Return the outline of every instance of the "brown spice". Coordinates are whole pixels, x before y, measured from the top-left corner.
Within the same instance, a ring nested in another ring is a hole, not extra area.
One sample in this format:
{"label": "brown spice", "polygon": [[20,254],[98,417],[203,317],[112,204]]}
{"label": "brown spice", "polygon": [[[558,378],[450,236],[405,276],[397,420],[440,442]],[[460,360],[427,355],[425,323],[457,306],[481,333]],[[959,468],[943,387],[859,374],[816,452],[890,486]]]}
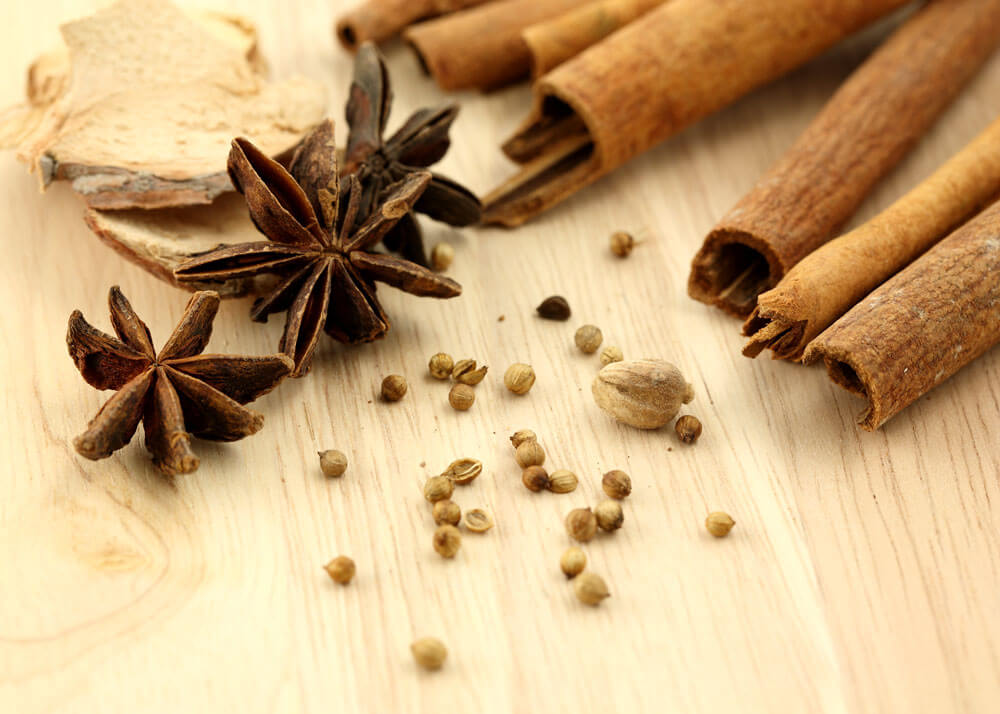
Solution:
{"label": "brown spice", "polygon": [[433,537],[433,546],[435,551],[444,558],[453,558],[457,553],[461,545],[461,535],[459,531],[455,526],[446,524],[438,527],[435,531]]}
{"label": "brown spice", "polygon": [[440,640],[430,637],[426,637],[415,641],[411,645],[411,651],[414,658],[418,665],[428,670],[437,670],[441,668],[447,656],[447,650],[444,644]]}
{"label": "brown spice", "polygon": [[432,514],[435,524],[439,526],[446,524],[456,526],[461,519],[461,508],[451,500],[445,499],[434,503]]}
{"label": "brown spice", "polygon": [[698,440],[702,432],[702,424],[697,418],[691,415],[684,415],[679,418],[675,424],[675,431],[682,442],[689,444],[693,443]]}
{"label": "brown spice", "polygon": [[597,504],[594,509],[594,514],[598,527],[603,530],[609,532],[619,529],[623,525],[624,516],[622,507],[618,500],[604,500]]}
{"label": "brown spice", "polygon": [[514,433],[510,438],[511,443],[516,450],[523,442],[530,440],[533,441],[537,440],[536,434],[531,430],[523,429]]}
{"label": "brown spice", "polygon": [[472,387],[464,384],[455,384],[449,392],[449,403],[455,410],[464,411],[471,408],[475,400],[475,393]]}
{"label": "brown spice", "polygon": [[517,448],[515,454],[515,458],[519,466],[526,468],[530,466],[540,466],[544,464],[546,456],[545,451],[536,440],[528,440],[521,443]]}
{"label": "brown spice", "polygon": [[342,555],[333,559],[325,566],[325,570],[333,581],[339,584],[344,585],[348,584],[353,578],[356,571],[356,567],[354,562],[351,558]]}
{"label": "brown spice", "polygon": [[687,382],[677,367],[663,360],[644,359],[625,362],[616,362],[602,368],[592,383],[592,394],[597,405],[620,422],[641,429],[656,429],[670,422],[678,412],[683,404],[689,403],[694,397],[693,387]]}
{"label": "brown spice", "polygon": [[600,361],[603,367],[609,364],[623,361],[624,357],[621,349],[616,346],[607,346],[602,351],[600,355]]}
{"label": "brown spice", "polygon": [[574,579],[573,585],[576,596],[580,602],[591,606],[595,606],[611,595],[605,582],[601,577],[593,573],[586,572],[581,574]]}
{"label": "brown spice", "polygon": [[620,500],[625,498],[631,493],[632,487],[630,476],[622,470],[611,470],[604,474],[602,478],[602,488],[607,495],[611,498]]}
{"label": "brown spice", "polygon": [[560,559],[560,568],[567,578],[571,579],[583,572],[586,566],[587,560],[585,553],[578,547],[572,546],[563,553]]}
{"label": "brown spice", "polygon": [[446,271],[452,264],[454,257],[454,250],[450,244],[444,243],[437,243],[432,250],[430,258],[431,268],[437,272]]}
{"label": "brown spice", "polygon": [[436,353],[429,361],[428,366],[431,376],[439,380],[447,380],[451,375],[454,365],[452,357],[446,353]]}
{"label": "brown spice", "polygon": [[521,363],[514,363],[506,371],[504,377],[504,383],[508,390],[518,395],[524,395],[530,390],[534,383],[536,378],[533,368],[529,365]]}
{"label": "brown spice", "polygon": [[492,516],[484,510],[480,508],[475,508],[465,513],[465,527],[470,531],[476,533],[483,533],[493,528],[494,524]]}
{"label": "brown spice", "polygon": [[483,365],[477,369],[466,371],[457,378],[458,383],[474,386],[482,382],[486,375],[488,370],[487,366]]}
{"label": "brown spice", "polygon": [[575,540],[582,542],[590,541],[596,533],[597,529],[597,521],[593,512],[588,508],[579,508],[571,510],[565,520],[566,529],[569,535]]}
{"label": "brown spice", "polygon": [[578,480],[577,476],[572,471],[561,469],[553,472],[549,477],[549,490],[554,493],[562,494],[572,492],[577,488]]}
{"label": "brown spice", "polygon": [[427,479],[423,489],[423,493],[426,500],[433,503],[450,498],[453,492],[454,486],[453,481],[445,476],[434,476]]}
{"label": "brown spice", "polygon": [[550,479],[547,472],[542,466],[536,465],[532,465],[525,468],[522,473],[522,482],[526,488],[532,491],[537,492],[548,489],[550,485]]}
{"label": "brown spice", "polygon": [[324,475],[330,477],[341,477],[346,471],[348,464],[346,456],[343,452],[336,450],[327,450],[318,452],[321,470]]}
{"label": "brown spice", "polygon": [[400,375],[389,375],[382,380],[381,387],[381,396],[385,401],[394,402],[401,400],[406,394],[408,387],[407,383],[404,377]]}
{"label": "brown spice", "polygon": [[709,514],[706,519],[705,526],[709,533],[715,537],[720,538],[727,536],[735,524],[735,521],[726,512],[717,511]]}
{"label": "brown spice", "polygon": [[635,244],[635,241],[632,235],[623,231],[617,231],[611,234],[609,243],[611,252],[616,256],[622,258],[629,256],[631,253]]}
{"label": "brown spice", "polygon": [[581,327],[576,331],[574,338],[576,346],[583,352],[587,354],[592,354],[600,347],[603,337],[601,330],[596,326],[588,324]]}
{"label": "brown spice", "polygon": [[470,483],[480,475],[483,467],[481,461],[470,458],[463,458],[452,462],[441,475],[449,479],[459,485],[464,485]]}
{"label": "brown spice", "polygon": [[568,303],[564,297],[556,295],[546,298],[536,309],[537,314],[541,317],[545,319],[560,321],[567,321],[571,316],[571,309]]}

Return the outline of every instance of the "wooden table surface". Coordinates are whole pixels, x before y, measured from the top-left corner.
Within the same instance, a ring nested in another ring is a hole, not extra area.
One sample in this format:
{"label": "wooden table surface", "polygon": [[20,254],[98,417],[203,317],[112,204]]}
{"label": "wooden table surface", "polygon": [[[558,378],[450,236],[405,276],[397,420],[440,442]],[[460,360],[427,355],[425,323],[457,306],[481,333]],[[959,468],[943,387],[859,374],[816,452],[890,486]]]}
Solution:
{"label": "wooden table surface", "polygon": [[[153,468],[138,439],[107,461],[78,458],[69,443],[108,396],[85,385],[65,353],[64,325],[74,307],[107,330],[106,289],[119,283],[162,343],[187,297],[110,252],[83,226],[81,201],[62,184],[40,196],[35,179],[9,153],[0,157],[4,258],[0,319],[0,454],[0,711],[7,712],[693,712],[996,712],[1000,702],[1000,354],[995,349],[872,435],[854,427],[861,402],[830,384],[822,370],[741,357],[737,322],[685,297],[689,261],[707,230],[793,139],[870,46],[871,36],[836,51],[689,130],[520,230],[456,230],[426,223],[428,238],[455,246],[454,276],[466,286],[462,298],[436,302],[382,290],[395,327],[382,342],[354,349],[323,341],[311,376],[287,383],[255,405],[267,416],[263,432],[236,444],[196,443],[203,464],[196,473],[168,480]],[[592,321],[629,357],[654,356],[675,361],[695,385],[697,397],[687,410],[704,421],[704,435],[695,446],[680,445],[671,429],[645,433],[617,425],[594,406],[588,387],[600,363],[573,348],[573,330]],[[243,0],[230,6],[257,21],[275,77],[301,73],[328,85],[339,134],[351,63],[329,33],[340,2]],[[607,578],[613,596],[595,610],[579,604],[558,568],[565,512],[600,499],[600,474],[613,467],[629,471],[635,484],[621,531],[586,545],[591,569]],[[443,170],[483,193],[512,170],[496,148],[526,110],[529,94],[524,86],[486,96],[466,94]],[[865,203],[858,219],[882,208],[981,130],[999,111],[1000,59],[997,55],[916,150]],[[56,23],[91,11],[96,2],[35,0],[8,4],[0,37],[0,100],[18,102],[29,61],[57,40]],[[485,475],[455,494],[460,506],[489,508],[498,525],[486,535],[466,534],[458,558],[444,561],[431,550],[432,522],[421,483],[460,455],[482,459]],[[570,468],[582,479],[572,495],[532,494],[522,487],[507,436],[524,426],[538,431],[552,467]],[[426,376],[426,360],[440,349],[491,366],[471,411],[456,413],[447,404],[447,386]],[[282,319],[261,327],[248,321],[246,300],[222,307],[210,351],[267,354],[277,345]],[[398,98],[391,127],[415,107],[444,98],[399,44],[386,48]],[[408,644],[423,635],[439,636],[451,652],[442,672],[417,671]],[[515,360],[533,363],[539,378],[529,396],[515,397],[502,387],[502,371]],[[567,296],[575,313],[568,324],[539,321],[532,308],[552,292]],[[357,561],[358,577],[345,589],[330,582],[321,565],[340,552]],[[318,471],[316,451],[345,450],[351,463],[345,478],[329,481]],[[627,261],[608,254],[607,235],[626,228],[647,240]],[[385,404],[374,397],[387,373],[406,374],[411,388],[402,403]],[[701,523],[715,508],[731,512],[738,525],[725,541],[709,538]]]}

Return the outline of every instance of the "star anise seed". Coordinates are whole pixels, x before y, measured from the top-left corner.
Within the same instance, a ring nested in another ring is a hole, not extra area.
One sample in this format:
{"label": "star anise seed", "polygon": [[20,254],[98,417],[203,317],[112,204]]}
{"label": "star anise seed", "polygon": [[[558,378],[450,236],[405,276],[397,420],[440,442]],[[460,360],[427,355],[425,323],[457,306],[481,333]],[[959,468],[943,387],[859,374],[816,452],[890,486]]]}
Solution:
{"label": "star anise seed", "polygon": [[386,283],[415,295],[448,298],[461,294],[461,285],[410,261],[371,250],[402,217],[406,216],[431,181],[429,172],[412,172],[387,189],[370,216],[357,227],[363,190],[356,176],[346,179],[350,186],[342,213],[333,124],[328,119],[303,140],[287,171],[244,138],[234,139],[229,158],[229,172],[235,186],[245,196],[252,220],[268,240],[225,247],[187,261],[174,272],[179,281],[218,281],[267,273],[282,277],[272,291],[255,302],[250,315],[256,321],[265,321],[270,313],[287,312],[285,329],[278,349],[295,360],[294,377],[306,375],[321,331],[344,343],[361,343],[384,337],[390,323],[376,297],[376,282]]}
{"label": "star anise seed", "polygon": [[190,436],[219,441],[235,441],[260,430],[264,416],[243,406],[273,389],[293,368],[292,360],[283,354],[260,357],[203,354],[220,301],[217,292],[206,291],[193,294],[176,329],[157,354],[148,329],[116,285],[109,292],[111,320],[117,338],[96,329],[77,310],[70,316],[67,340],[70,355],[86,382],[96,388],[117,390],[73,443],[78,453],[92,460],[104,459],[130,442],[141,420],[144,427],[146,446],[160,470],[166,474],[190,473],[198,468],[199,460],[190,447]]}
{"label": "star anise seed", "polygon": [[[450,104],[434,109],[422,109],[416,112],[387,141],[382,138],[391,107],[392,95],[386,64],[376,46],[370,42],[362,45],[356,55],[353,81],[346,109],[349,132],[343,175],[357,174],[363,188],[358,217],[363,221],[375,207],[387,188],[409,174],[426,168],[442,159],[450,146],[449,131],[458,113],[458,105]],[[481,203],[475,195],[459,184],[443,176],[434,174],[426,190],[412,210],[453,226],[465,226],[478,223],[481,217]],[[428,267],[421,231],[414,215],[408,212],[382,240],[386,247],[423,266]]]}

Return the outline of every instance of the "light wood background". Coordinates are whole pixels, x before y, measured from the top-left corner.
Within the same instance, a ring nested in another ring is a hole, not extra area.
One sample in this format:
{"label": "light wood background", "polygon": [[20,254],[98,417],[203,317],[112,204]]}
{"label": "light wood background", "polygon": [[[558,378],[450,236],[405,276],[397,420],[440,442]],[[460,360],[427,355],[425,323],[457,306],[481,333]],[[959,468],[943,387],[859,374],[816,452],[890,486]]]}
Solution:
{"label": "light wood background", "polygon": [[[1000,354],[995,349],[873,435],[853,426],[861,401],[832,386],[821,370],[741,357],[738,323],[685,297],[689,259],[712,224],[786,147],[870,46],[874,32],[707,120],[520,230],[454,230],[424,223],[430,240],[453,243],[463,297],[440,303],[382,290],[395,327],[385,341],[351,350],[325,341],[311,377],[287,383],[255,405],[268,419],[263,432],[235,445],[196,444],[203,466],[193,475],[167,480],[155,471],[138,441],[98,464],[77,457],[69,442],[109,395],[87,388],[67,357],[63,331],[72,308],[107,330],[106,289],[118,282],[162,343],[187,299],[106,249],[82,225],[80,201],[63,185],[39,195],[34,178],[9,154],[0,157],[3,263],[0,285],[0,455],[0,712],[724,712],[996,712],[1000,703]],[[678,363],[698,390],[690,409],[706,426],[700,443],[682,447],[669,428],[652,434],[618,426],[595,407],[588,390],[599,361],[574,350],[572,333],[592,321],[630,357],[659,356]],[[340,2],[243,0],[228,5],[257,21],[275,76],[302,73],[329,85],[332,114],[340,121],[352,64],[329,33]],[[598,501],[600,473],[616,466],[633,475],[624,529],[586,545],[591,568],[606,577],[614,596],[595,610],[577,603],[558,568],[565,512]],[[443,170],[484,193],[512,169],[495,148],[525,112],[529,91],[523,87],[487,96],[467,94]],[[1000,110],[1000,56],[996,57],[908,160],[864,204],[859,220],[886,205],[982,129]],[[468,534],[454,562],[436,556],[421,482],[461,455],[482,459],[485,475],[455,495],[461,506],[491,509],[498,526],[487,535]],[[56,40],[56,24],[91,10],[93,1],[33,0],[6,4],[0,38],[0,100],[18,102],[29,60]],[[532,494],[522,487],[506,436],[522,426],[538,431],[553,467],[571,468],[582,478],[572,495]],[[471,412],[456,413],[446,404],[447,386],[426,376],[426,359],[440,349],[491,365]],[[223,306],[210,350],[261,354],[274,350],[283,321],[252,325],[242,300]],[[417,106],[443,98],[401,46],[386,48],[398,98],[391,127]],[[429,675],[413,666],[408,643],[420,635],[439,635],[451,651],[444,670]],[[539,382],[523,399],[502,389],[502,372],[514,360],[533,363]],[[533,306],[552,292],[567,295],[575,314],[565,325],[535,319]],[[318,472],[316,450],[335,447],[347,452],[351,465],[343,480],[327,480]],[[332,584],[320,566],[340,552],[354,557],[359,574],[347,589]],[[629,229],[648,240],[625,262],[609,255],[606,236],[614,229]],[[405,373],[411,392],[397,405],[374,399],[382,375]],[[714,508],[731,512],[738,524],[727,540],[710,539],[701,522]]]}

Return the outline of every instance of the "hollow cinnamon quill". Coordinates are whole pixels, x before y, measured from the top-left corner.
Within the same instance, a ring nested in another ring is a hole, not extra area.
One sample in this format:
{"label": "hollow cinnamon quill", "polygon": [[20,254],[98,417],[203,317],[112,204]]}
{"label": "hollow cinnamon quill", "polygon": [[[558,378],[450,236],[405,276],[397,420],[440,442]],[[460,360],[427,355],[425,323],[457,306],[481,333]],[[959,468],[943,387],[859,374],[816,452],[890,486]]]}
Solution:
{"label": "hollow cinnamon quill", "polygon": [[1000,201],[951,234],[873,292],[809,344],[805,356],[807,363],[823,359],[833,382],[868,399],[868,406],[859,417],[859,424],[868,431],[875,429],[1000,341]]}
{"label": "hollow cinnamon quill", "polygon": [[529,76],[531,57],[521,33],[528,27],[579,7],[580,0],[499,0],[483,6],[414,26],[404,33],[404,37],[417,54],[422,65],[443,90],[472,89],[494,89]]}
{"label": "hollow cinnamon quill", "polygon": [[595,0],[550,20],[529,27],[523,31],[523,38],[529,49],[532,75],[536,79],[662,3],[666,0]]}
{"label": "hollow cinnamon quill", "polygon": [[459,11],[469,7],[482,4],[491,0],[367,0],[347,11],[339,17],[335,26],[335,33],[345,49],[354,53],[364,41],[382,42],[397,35],[410,25],[419,21]]}
{"label": "hollow cinnamon quill", "polygon": [[929,177],[883,212],[863,225],[820,247],[794,266],[775,288],[759,295],[757,306],[744,326],[744,334],[750,338],[743,351],[746,356],[755,357],[765,348],[771,349],[775,358],[799,360],[807,344],[866,295],[942,238],[1000,196],[1000,120],[996,120],[972,142]]}
{"label": "hollow cinnamon quill", "polygon": [[502,148],[510,158],[523,165],[521,171],[487,196],[484,220],[511,226],[523,223],[689,125],[811,59],[841,39],[904,4],[907,0],[753,0],[672,0],[651,11],[541,78],[535,85],[534,105],[529,118]]}
{"label": "hollow cinnamon quill", "polygon": [[1000,0],[933,0],[901,26],[847,80],[791,148],[711,231],[693,262],[688,287],[689,296],[741,317],[751,314],[759,294],[775,285],[792,266],[833,236],[882,177],[906,155],[1000,42]]}

